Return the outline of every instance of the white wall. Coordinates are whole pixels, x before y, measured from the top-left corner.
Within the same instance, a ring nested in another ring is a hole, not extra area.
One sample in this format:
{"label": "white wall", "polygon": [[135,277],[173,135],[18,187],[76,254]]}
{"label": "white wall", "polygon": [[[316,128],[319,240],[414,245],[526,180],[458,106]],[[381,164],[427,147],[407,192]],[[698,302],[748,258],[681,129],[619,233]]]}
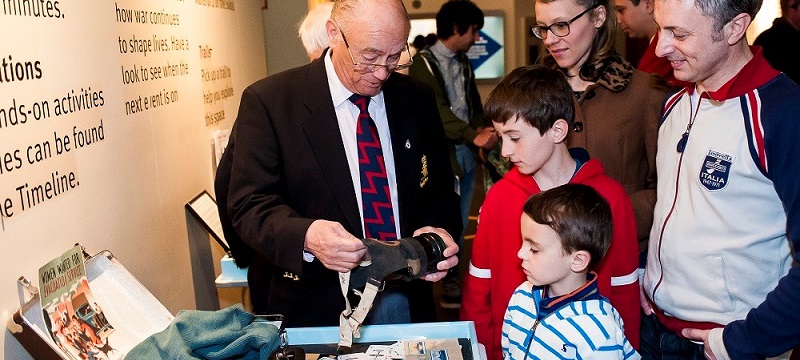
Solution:
{"label": "white wall", "polygon": [[[24,275],[37,284],[38,268],[79,242],[92,254],[108,248],[172,312],[196,308],[192,269],[201,265],[190,263],[190,235],[198,226],[188,221],[183,205],[201,191],[214,189],[210,137],[219,128],[229,128],[235,118],[242,89],[266,74],[261,0],[106,0],[102,1],[44,1],[55,6],[50,17],[34,8],[36,16],[18,16],[0,5],[0,64],[37,63],[29,78],[8,74],[8,64],[0,69],[0,210],[3,214],[0,230],[0,247],[5,255],[0,263],[0,307],[4,324],[18,307],[16,279]],[[56,171],[59,176],[74,174],[74,186],[31,207],[16,188],[45,185]],[[56,116],[55,103],[73,92],[98,97],[93,107]],[[165,14],[177,24],[132,23],[118,20],[117,8]],[[168,39],[164,51],[134,52],[131,39],[154,39]],[[97,128],[102,124],[102,139],[78,148],[73,130]],[[27,354],[7,330],[3,340],[4,358],[27,358]],[[37,144],[48,146],[53,151],[40,161],[29,162],[26,149]],[[178,71],[174,76],[143,79],[142,70],[167,66]],[[155,106],[143,100],[162,93],[169,94],[172,101]],[[50,105],[50,115],[36,119],[35,103]],[[139,76],[138,81],[126,83],[121,72],[135,69]],[[206,114],[224,114],[224,121],[207,123]],[[69,151],[57,152],[56,146],[66,138],[70,139]],[[131,100],[143,107],[132,113],[125,110]],[[214,71],[219,79],[201,78],[205,70]],[[183,45],[171,45],[172,37],[186,41]],[[210,103],[204,103],[204,93],[210,94]],[[18,1],[3,2],[4,6]]]}

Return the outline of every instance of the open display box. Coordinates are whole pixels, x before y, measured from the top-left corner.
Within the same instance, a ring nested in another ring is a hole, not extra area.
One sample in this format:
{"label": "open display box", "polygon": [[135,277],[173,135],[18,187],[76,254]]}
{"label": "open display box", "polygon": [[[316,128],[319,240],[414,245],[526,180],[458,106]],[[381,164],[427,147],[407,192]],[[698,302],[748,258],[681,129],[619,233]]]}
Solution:
{"label": "open display box", "polygon": [[[115,350],[114,358],[123,357],[129,350],[149,336],[166,328],[175,318],[148,289],[142,284],[107,250],[85,259],[86,276],[95,302],[101,306],[108,322],[113,325],[115,333],[111,345]],[[38,290],[25,279],[21,278],[20,292],[27,299],[9,320],[8,329],[30,354],[37,359],[70,359],[67,355],[58,347],[49,334],[44,318]]]}
{"label": "open display box", "polygon": [[[175,318],[108,250],[85,259],[86,276],[95,302],[101,306],[109,323],[113,325],[115,333],[112,345],[116,351],[114,358],[121,358],[136,345],[149,336],[166,329]],[[477,341],[474,324],[466,321],[385,325],[368,325],[360,328],[361,337],[354,340],[352,349],[356,352],[363,351],[371,344],[390,344],[401,340],[432,339],[458,339],[463,360],[481,360],[486,358],[481,346]],[[24,293],[25,301],[9,320],[8,328],[12,334],[32,356],[38,359],[69,359],[50,337],[44,318],[38,290],[25,279],[20,278],[21,298]],[[313,328],[286,328],[287,342],[290,346],[301,347],[309,354],[330,354],[335,352],[339,337],[339,327],[317,327]]]}

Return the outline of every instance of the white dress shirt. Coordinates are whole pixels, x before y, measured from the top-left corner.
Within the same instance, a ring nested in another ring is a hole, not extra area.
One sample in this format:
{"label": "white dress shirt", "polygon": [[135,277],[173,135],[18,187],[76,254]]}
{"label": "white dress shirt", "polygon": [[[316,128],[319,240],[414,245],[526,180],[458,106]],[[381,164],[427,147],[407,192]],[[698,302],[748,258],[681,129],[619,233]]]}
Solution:
{"label": "white dress shirt", "polygon": [[[356,134],[356,127],[360,109],[348,99],[353,93],[344,86],[336,74],[331,59],[331,51],[328,51],[324,59],[329,86],[348,163],[359,209],[363,234],[363,211]],[[400,234],[397,188],[395,165],[390,133],[384,100],[384,95],[382,91],[370,99],[368,110],[377,128],[383,153],[393,210],[395,226],[398,239]]]}

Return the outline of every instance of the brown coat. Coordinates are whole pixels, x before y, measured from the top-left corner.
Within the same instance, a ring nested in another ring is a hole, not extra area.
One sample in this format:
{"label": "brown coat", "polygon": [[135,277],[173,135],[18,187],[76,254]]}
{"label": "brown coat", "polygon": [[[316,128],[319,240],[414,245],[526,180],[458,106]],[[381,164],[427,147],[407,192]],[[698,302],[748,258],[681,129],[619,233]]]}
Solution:
{"label": "brown coat", "polygon": [[636,218],[638,239],[644,240],[648,238],[653,219],[653,210],[656,198],[656,166],[655,162],[658,131],[662,107],[669,89],[665,83],[656,76],[633,69],[628,63],[618,57],[618,62],[613,62],[603,73],[596,83],[588,87],[578,99],[580,111],[576,111],[575,124],[568,137],[568,147],[584,147],[592,157],[600,160],[607,174],[622,184],[630,196]]}

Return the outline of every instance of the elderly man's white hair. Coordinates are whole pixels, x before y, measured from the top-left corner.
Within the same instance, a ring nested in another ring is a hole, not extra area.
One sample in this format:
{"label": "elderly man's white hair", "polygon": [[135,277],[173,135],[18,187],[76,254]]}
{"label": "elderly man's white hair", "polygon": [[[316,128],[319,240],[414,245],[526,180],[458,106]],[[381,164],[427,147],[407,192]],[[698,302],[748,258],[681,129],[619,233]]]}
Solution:
{"label": "elderly man's white hair", "polygon": [[328,47],[328,43],[326,31],[326,22],[330,17],[333,6],[333,2],[324,2],[317,5],[311,9],[299,25],[298,30],[298,34],[310,59],[313,60],[321,56],[323,50]]}

